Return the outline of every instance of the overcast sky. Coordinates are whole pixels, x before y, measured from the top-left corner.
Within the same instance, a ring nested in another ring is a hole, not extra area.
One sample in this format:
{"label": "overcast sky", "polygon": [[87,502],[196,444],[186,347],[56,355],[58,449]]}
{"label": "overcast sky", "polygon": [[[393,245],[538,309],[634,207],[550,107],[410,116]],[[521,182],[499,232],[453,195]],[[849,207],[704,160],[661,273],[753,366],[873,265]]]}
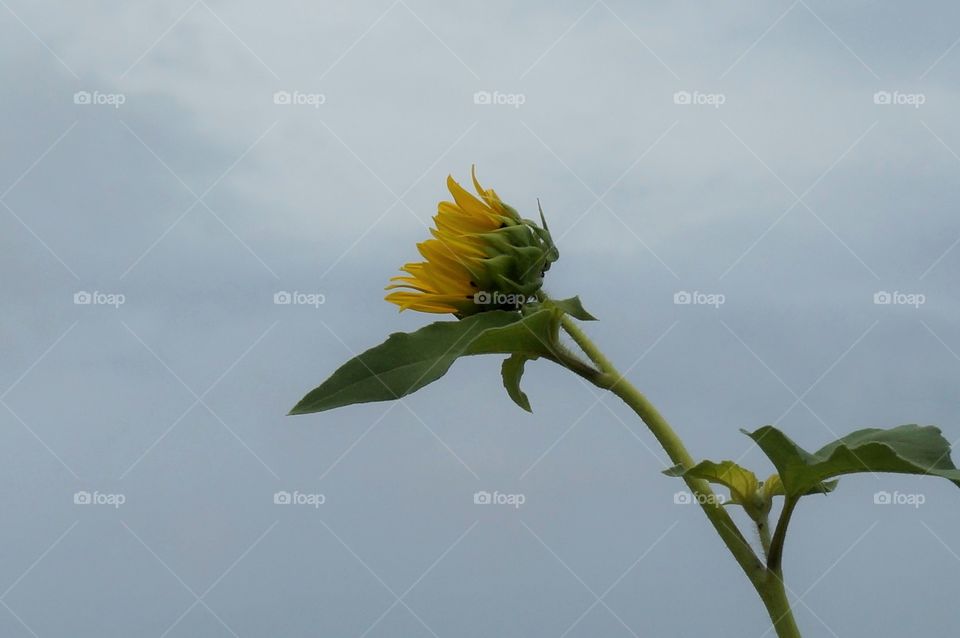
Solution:
{"label": "overcast sky", "polygon": [[[660,5],[625,1],[444,3],[419,0],[337,3],[186,0],[126,4],[0,1],[0,252],[4,311],[0,319],[0,472],[5,516],[0,539],[0,636],[227,636],[514,637],[764,635],[770,624],[745,578],[695,506],[674,503],[683,484],[660,474],[667,457],[628,410],[544,361],[528,365],[524,386],[535,412],[519,411],[501,390],[496,357],[459,361],[446,378],[397,404],[371,404],[293,419],[283,414],[343,361],[398,330],[414,330],[437,317],[403,312],[382,301],[384,283],[416,255],[449,173],[465,182],[475,162],[482,182],[529,217],[540,198],[562,255],[546,281],[553,296],[579,295],[600,321],[586,328],[678,429],[696,458],[737,459],[766,477],[772,467],[738,430],[774,423],[810,450],[856,428],[936,423],[951,442],[960,439],[959,126],[960,6],[811,0]],[[784,560],[799,623],[808,636],[953,635],[958,621],[960,494],[944,480],[865,475],[845,478],[834,495],[804,499],[794,518]],[[521,506],[473,504],[478,490],[520,496]],[[920,506],[874,504],[880,490],[909,497]],[[297,292],[300,303],[276,304],[274,295]],[[301,503],[274,504],[278,491]]]}

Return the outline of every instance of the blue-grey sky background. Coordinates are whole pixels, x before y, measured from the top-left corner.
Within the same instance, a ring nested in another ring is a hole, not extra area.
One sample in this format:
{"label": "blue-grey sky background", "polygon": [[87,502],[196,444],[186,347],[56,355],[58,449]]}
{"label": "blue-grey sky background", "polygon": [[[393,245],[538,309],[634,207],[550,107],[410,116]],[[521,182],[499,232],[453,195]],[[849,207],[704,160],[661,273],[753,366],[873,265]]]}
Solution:
{"label": "blue-grey sky background", "polygon": [[[0,247],[4,309],[0,322],[0,442],[4,521],[0,534],[0,636],[228,636],[511,637],[771,635],[761,604],[697,507],[674,503],[681,484],[660,474],[667,458],[627,409],[545,362],[529,364],[524,384],[535,411],[527,415],[505,398],[496,357],[459,361],[444,379],[397,404],[370,404],[319,415],[284,417],[291,405],[352,354],[435,319],[383,303],[383,286],[424,239],[448,172],[464,182],[475,162],[482,182],[529,216],[540,197],[562,254],[546,283],[554,296],[578,295],[600,320],[587,329],[677,428],[696,457],[739,459],[765,477],[772,467],[738,430],[775,422],[800,444],[813,449],[854,428],[938,424],[950,441],[960,440],[958,242],[960,6],[810,0],[659,5],[621,1],[446,3],[411,0],[353,3],[178,1],[128,4],[0,1]],[[958,621],[960,495],[946,481],[865,474],[845,479],[831,496],[805,499],[795,516],[784,562],[799,622],[809,636],[953,635]],[[524,495],[522,507],[474,505],[479,490]],[[724,295],[720,307],[674,304],[680,291]],[[274,504],[277,491],[324,495],[320,506]],[[318,306],[274,304],[281,291],[323,295]],[[878,491],[922,497],[922,506],[874,504]],[[74,504],[76,492],[122,496],[123,505]],[[123,305],[74,303],[82,290],[105,302],[123,295]],[[921,305],[873,303],[882,290],[899,300],[924,299]],[[476,104],[480,90],[513,103]],[[278,90],[305,104],[275,103]]]}

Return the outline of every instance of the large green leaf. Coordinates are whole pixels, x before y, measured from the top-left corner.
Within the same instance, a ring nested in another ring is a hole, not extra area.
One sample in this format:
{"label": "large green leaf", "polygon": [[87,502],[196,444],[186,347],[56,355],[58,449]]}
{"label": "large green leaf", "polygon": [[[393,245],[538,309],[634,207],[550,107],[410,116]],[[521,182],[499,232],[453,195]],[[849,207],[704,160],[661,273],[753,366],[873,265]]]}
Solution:
{"label": "large green leaf", "polygon": [[774,426],[764,426],[753,432],[743,431],[755,441],[777,468],[786,496],[798,496],[815,490],[827,479],[847,474],[867,472],[882,472],[930,475],[946,478],[960,487],[960,472],[951,461],[949,443],[936,427],[910,424],[887,429],[865,429],[854,432],[831,443],[813,453],[805,451]]}
{"label": "large green leaf", "polygon": [[494,353],[518,353],[536,356],[549,354],[555,340],[559,315],[555,309],[542,309],[525,316],[515,312],[492,311],[475,314],[462,320],[436,322],[411,333],[394,333],[383,343],[353,358],[339,368],[322,384],[310,392],[291,410],[290,414],[307,414],[358,403],[399,399],[442,377],[459,356]]}

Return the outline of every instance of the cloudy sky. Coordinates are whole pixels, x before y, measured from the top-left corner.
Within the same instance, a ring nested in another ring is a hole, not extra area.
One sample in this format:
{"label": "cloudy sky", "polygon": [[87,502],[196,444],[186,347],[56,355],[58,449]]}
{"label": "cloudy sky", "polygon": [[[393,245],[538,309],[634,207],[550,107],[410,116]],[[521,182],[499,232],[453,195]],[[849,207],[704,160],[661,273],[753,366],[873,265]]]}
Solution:
{"label": "cloudy sky", "polygon": [[[5,311],[0,319],[0,441],[4,524],[0,530],[0,633],[4,636],[403,636],[464,637],[693,636],[719,626],[721,635],[770,636],[762,606],[697,507],[674,503],[681,484],[660,474],[667,460],[653,438],[621,405],[543,361],[529,365],[524,384],[535,412],[522,413],[504,396],[495,357],[459,361],[447,377],[399,404],[370,404],[319,415],[284,417],[291,405],[352,354],[432,320],[382,302],[382,287],[425,236],[448,173],[465,181],[474,162],[482,181],[527,215],[541,199],[562,255],[546,283],[554,296],[579,295],[600,321],[587,327],[599,343],[664,412],[698,458],[736,459],[765,476],[772,467],[738,430],[773,423],[813,450],[849,430],[914,422],[940,425],[949,440],[960,440],[958,242],[960,7],[947,2],[834,4],[820,0],[659,5],[615,0],[468,4],[405,0],[352,3],[176,1],[125,4],[1,1],[0,253]],[[956,487],[934,479],[867,475],[845,479],[831,496],[805,499],[794,518],[784,562],[799,623],[809,636],[947,635],[955,632],[960,519]],[[480,490],[523,496],[521,507],[474,505]],[[921,506],[874,504],[879,490],[922,498]],[[274,504],[276,492],[298,493],[302,504]],[[284,291],[316,304],[275,304]]]}

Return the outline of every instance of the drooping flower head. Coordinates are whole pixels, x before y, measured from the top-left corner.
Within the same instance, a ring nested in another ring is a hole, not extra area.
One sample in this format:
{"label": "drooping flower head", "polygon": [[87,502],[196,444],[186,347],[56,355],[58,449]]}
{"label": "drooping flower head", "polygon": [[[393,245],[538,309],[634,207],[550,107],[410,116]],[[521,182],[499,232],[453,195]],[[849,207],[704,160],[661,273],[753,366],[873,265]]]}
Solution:
{"label": "drooping flower head", "polygon": [[387,290],[396,289],[385,297],[401,308],[433,313],[452,313],[460,317],[495,309],[517,309],[536,295],[543,283],[543,275],[559,256],[541,212],[542,227],[530,220],[521,218],[516,210],[502,202],[494,190],[482,188],[472,170],[473,183],[479,197],[472,195],[448,175],[447,185],[454,202],[440,202],[431,232],[432,238],[418,244],[417,248],[425,261],[405,264],[402,269],[406,274],[392,278]]}

